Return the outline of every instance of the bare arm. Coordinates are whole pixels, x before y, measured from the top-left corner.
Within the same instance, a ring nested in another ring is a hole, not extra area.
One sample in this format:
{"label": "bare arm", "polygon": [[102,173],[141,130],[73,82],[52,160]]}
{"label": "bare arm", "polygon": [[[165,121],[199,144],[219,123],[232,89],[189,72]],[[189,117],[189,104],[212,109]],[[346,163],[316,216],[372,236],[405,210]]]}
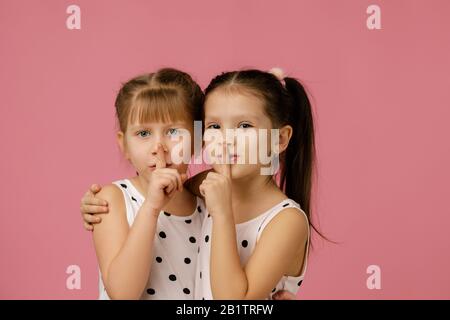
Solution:
{"label": "bare arm", "polygon": [[246,266],[241,266],[237,248],[235,226],[231,215],[218,215],[213,221],[213,225],[211,249],[211,286],[214,299],[264,299],[269,296],[271,291],[276,285],[283,275],[287,274],[299,256],[304,256],[307,237],[307,222],[303,215],[298,213],[296,209],[288,208],[277,215],[267,226],[264,230],[255,249]]}
{"label": "bare arm", "polygon": [[102,223],[96,225],[93,235],[94,243],[100,268],[102,275],[104,285],[110,298],[115,299],[139,299],[144,289],[149,277],[153,251],[153,244],[157,221],[157,216],[159,212],[151,208],[145,201],[136,215],[133,225],[129,227],[126,217],[122,193],[114,184],[103,188],[98,194],[99,197],[109,202],[109,214],[102,214]]}
{"label": "bare arm", "polygon": [[160,210],[176,192],[182,191],[183,182],[186,177],[185,174],[181,174],[175,169],[166,168],[162,145],[158,145],[156,170],[152,173],[147,190],[147,195],[134,220],[132,226],[128,228],[128,222],[125,215],[126,210],[121,189],[114,185],[110,185],[99,192],[99,197],[109,202],[109,214],[104,214],[102,223],[97,225],[94,231],[94,242],[105,287],[110,298],[117,299],[139,299],[148,281],[153,254],[153,245],[157,222]]}
{"label": "bare arm", "polygon": [[[308,235],[308,222],[304,215],[293,208],[286,208],[276,215],[268,224],[264,230],[249,260],[245,266],[241,266],[238,248],[232,203],[231,186],[231,164],[223,163],[217,167],[218,172],[209,172],[199,188],[201,192],[205,197],[205,204],[213,220],[211,239],[211,258],[210,262],[211,270],[211,288],[214,299],[265,299],[270,295],[271,291],[282,277],[298,271],[299,257],[304,259],[306,242]],[[224,152],[228,157],[228,150],[224,146]]]}
{"label": "bare arm", "polygon": [[103,199],[100,199],[96,196],[101,189],[101,186],[97,184],[93,184],[89,189],[83,196],[81,200],[80,209],[81,214],[83,219],[84,227],[87,231],[94,231],[94,224],[97,224],[101,222],[101,218],[98,214],[105,214],[109,212],[108,206],[108,202]]}

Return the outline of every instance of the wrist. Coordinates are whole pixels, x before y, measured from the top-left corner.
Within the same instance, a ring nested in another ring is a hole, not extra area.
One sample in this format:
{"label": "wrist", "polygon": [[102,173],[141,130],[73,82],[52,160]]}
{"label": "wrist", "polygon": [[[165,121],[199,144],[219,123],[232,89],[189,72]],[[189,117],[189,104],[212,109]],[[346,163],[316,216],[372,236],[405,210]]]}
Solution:
{"label": "wrist", "polygon": [[149,215],[158,218],[161,209],[156,207],[149,202],[150,201],[145,200],[141,207],[143,211],[144,212]]}
{"label": "wrist", "polygon": [[219,210],[216,212],[211,213],[211,215],[214,221],[220,223],[234,222],[234,218],[233,213],[231,208],[225,208],[221,210]]}

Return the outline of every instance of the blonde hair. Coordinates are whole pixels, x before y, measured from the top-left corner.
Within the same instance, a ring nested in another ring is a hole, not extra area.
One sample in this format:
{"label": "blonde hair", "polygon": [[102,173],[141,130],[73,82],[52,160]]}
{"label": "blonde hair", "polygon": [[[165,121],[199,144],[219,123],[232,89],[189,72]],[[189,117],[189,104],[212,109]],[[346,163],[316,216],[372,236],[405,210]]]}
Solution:
{"label": "blonde hair", "polygon": [[121,132],[126,132],[128,124],[136,122],[143,123],[154,121],[160,122],[179,121],[189,120],[187,121],[201,120],[201,110],[204,100],[204,95],[200,87],[187,73],[171,68],[164,68],[156,72],[138,76],[124,83],[119,91],[115,101],[116,115]]}

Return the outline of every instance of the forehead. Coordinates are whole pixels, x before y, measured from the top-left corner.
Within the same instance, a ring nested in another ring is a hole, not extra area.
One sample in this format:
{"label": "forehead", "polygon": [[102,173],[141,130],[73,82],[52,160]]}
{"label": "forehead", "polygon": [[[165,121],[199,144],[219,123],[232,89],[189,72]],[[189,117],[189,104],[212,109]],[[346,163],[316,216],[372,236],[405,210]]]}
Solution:
{"label": "forehead", "polygon": [[130,129],[141,128],[145,127],[146,128],[152,128],[154,129],[172,127],[183,127],[187,128],[191,126],[192,125],[189,120],[159,121],[141,121],[137,120],[133,122],[128,124]]}
{"label": "forehead", "polygon": [[264,106],[262,100],[254,95],[247,93],[227,92],[219,89],[218,91],[211,93],[208,97],[205,104],[205,119],[229,117],[241,118],[243,117],[259,119],[267,118],[264,111]]}

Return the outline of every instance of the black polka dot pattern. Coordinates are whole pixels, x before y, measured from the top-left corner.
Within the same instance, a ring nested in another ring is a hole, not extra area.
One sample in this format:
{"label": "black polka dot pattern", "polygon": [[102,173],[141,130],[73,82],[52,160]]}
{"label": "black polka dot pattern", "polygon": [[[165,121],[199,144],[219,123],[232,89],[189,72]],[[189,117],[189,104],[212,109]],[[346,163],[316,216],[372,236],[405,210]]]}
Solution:
{"label": "black polka dot pattern", "polygon": [[210,214],[208,214],[208,218],[210,218]]}
{"label": "black polka dot pattern", "polygon": [[201,273],[201,270],[199,275],[201,280],[202,278],[202,272]]}
{"label": "black polka dot pattern", "polygon": [[242,245],[245,249],[248,245],[248,241],[247,240],[243,240],[242,243]]}
{"label": "black polka dot pattern", "polygon": [[300,280],[297,285],[300,286],[301,285],[303,280]]}
{"label": "black polka dot pattern", "polygon": [[[200,253],[200,246],[205,235],[198,234],[192,228],[197,226],[198,220],[201,220],[201,216],[180,217],[180,218],[169,212],[161,210],[162,223],[158,223],[156,231],[158,250],[151,261],[160,275],[158,280],[161,281],[161,287],[150,280],[143,292],[148,299],[156,299],[163,298],[166,293],[166,288],[175,289],[174,293],[183,299],[192,298],[194,288],[189,282],[185,283],[184,272],[189,270],[195,272],[195,268],[197,256],[195,256],[195,245]],[[132,183],[129,187],[128,182],[122,181],[117,184],[124,192],[128,198],[129,203],[137,203],[132,206],[133,210],[142,202],[141,194],[137,193]],[[184,229],[182,235],[180,243],[174,245],[180,249],[178,256],[174,256],[172,261],[169,256],[163,255],[167,245],[167,241],[173,241],[179,237],[176,233],[179,227]],[[196,206],[197,211],[207,213],[207,210],[199,205]],[[197,274],[202,279],[202,274],[197,270]],[[208,243],[210,235],[204,240]],[[172,265],[177,268],[172,269]]]}
{"label": "black polka dot pattern", "polygon": [[276,290],[276,289],[275,287],[272,291],[273,294]]}
{"label": "black polka dot pattern", "polygon": [[288,203],[286,203],[282,206],[285,207],[286,207],[290,204]]}
{"label": "black polka dot pattern", "polygon": [[208,243],[209,239],[209,235],[206,235],[205,240],[206,243]]}

